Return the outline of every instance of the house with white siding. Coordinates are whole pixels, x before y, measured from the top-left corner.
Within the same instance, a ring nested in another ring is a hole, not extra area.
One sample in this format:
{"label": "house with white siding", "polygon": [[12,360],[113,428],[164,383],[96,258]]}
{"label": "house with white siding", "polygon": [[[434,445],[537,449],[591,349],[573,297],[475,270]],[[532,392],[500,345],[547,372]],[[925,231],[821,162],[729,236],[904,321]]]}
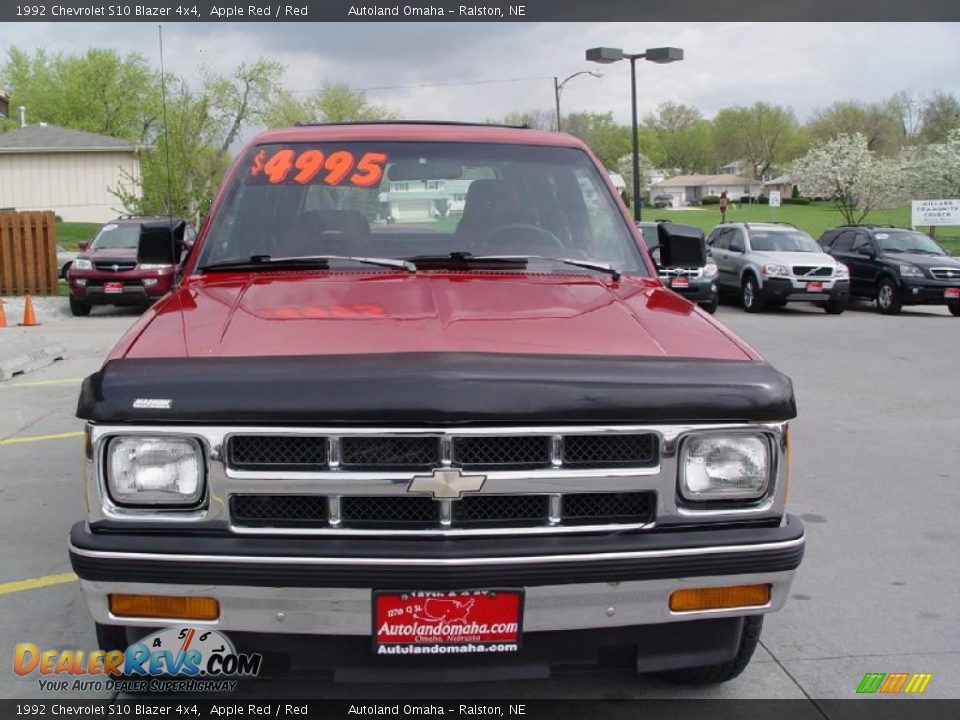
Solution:
{"label": "house with white siding", "polygon": [[67,221],[103,222],[121,214],[120,202],[110,191],[120,186],[135,187],[140,175],[139,147],[127,140],[45,124],[35,124],[0,133],[0,208],[22,211],[37,210],[51,210]]}
{"label": "house with white siding", "polygon": [[673,208],[699,204],[701,198],[705,196],[718,196],[725,191],[732,202],[744,198],[755,198],[763,191],[763,183],[746,177],[726,174],[718,175],[682,175],[665,179],[651,185],[650,192],[651,201],[658,195],[670,195],[673,199]]}

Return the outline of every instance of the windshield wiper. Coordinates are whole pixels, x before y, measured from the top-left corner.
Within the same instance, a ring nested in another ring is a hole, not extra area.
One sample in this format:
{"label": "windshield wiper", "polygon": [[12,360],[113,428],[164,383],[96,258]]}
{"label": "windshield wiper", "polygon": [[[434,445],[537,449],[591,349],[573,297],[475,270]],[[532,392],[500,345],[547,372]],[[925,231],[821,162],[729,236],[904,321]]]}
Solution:
{"label": "windshield wiper", "polygon": [[617,280],[623,275],[618,269],[607,263],[596,261],[571,258],[558,258],[535,255],[476,255],[463,251],[458,251],[443,255],[435,255],[415,256],[407,259],[419,266],[424,265],[431,265],[445,267],[457,267],[471,265],[498,264],[521,264],[525,266],[533,260],[565,264],[606,273],[612,276],[613,280]]}
{"label": "windshield wiper", "polygon": [[407,260],[388,258],[377,258],[354,256],[324,255],[280,257],[274,258],[268,255],[254,255],[244,260],[234,260],[208,264],[199,268],[200,272],[239,270],[279,269],[288,268],[297,269],[307,267],[328,268],[331,261],[353,262],[405,270],[409,272],[415,272],[416,266]]}

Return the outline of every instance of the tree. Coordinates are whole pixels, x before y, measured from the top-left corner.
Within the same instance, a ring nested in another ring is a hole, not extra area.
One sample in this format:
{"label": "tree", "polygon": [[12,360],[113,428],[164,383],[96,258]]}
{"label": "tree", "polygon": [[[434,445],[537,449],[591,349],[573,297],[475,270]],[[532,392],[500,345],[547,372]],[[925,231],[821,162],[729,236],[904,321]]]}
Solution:
{"label": "tree", "polygon": [[951,131],[960,127],[960,101],[952,94],[941,92],[935,92],[923,105],[920,135],[921,140],[926,143],[944,143],[948,138]]}
{"label": "tree", "polygon": [[525,126],[533,129],[544,130],[551,130],[555,129],[556,123],[556,115],[554,110],[534,109],[526,111],[513,111],[506,114],[502,119],[489,118],[485,121],[491,124],[500,124],[516,126]]}
{"label": "tree", "polygon": [[862,221],[873,209],[892,206],[902,199],[904,192],[904,178],[900,167],[892,160],[880,157],[869,149],[868,139],[862,133],[841,134],[829,141],[813,148],[795,162],[792,171],[794,179],[802,186],[807,195],[824,197],[832,199],[848,224],[856,224]]}
{"label": "tree", "polygon": [[[80,55],[48,54],[42,49],[35,50],[32,55],[15,47],[8,49],[6,62],[0,68],[0,84],[10,93],[10,107],[26,106],[28,123],[43,122],[129,140],[135,142],[149,142],[156,131],[161,113],[159,74],[151,68],[144,57],[136,52],[122,57],[113,50],[91,49]],[[16,127],[16,114],[11,112],[12,117],[4,122],[7,127]]]}
{"label": "tree", "polygon": [[376,105],[369,103],[364,92],[340,83],[325,83],[321,90],[300,100],[287,91],[278,91],[274,97],[272,106],[265,119],[265,124],[269,127],[288,127],[299,123],[320,122],[327,123],[386,120],[396,119],[398,115],[397,111],[387,106]]}
{"label": "tree", "polygon": [[717,158],[723,162],[743,160],[747,163],[748,171],[753,178],[763,178],[773,166],[795,158],[806,150],[804,139],[799,130],[792,110],[762,102],[757,102],[750,107],[735,107],[721,110],[713,120],[713,141]]}
{"label": "tree", "polygon": [[128,212],[141,215],[169,215],[182,216],[196,221],[207,212],[229,162],[228,156],[221,151],[223,135],[222,118],[218,118],[211,110],[210,98],[202,90],[193,92],[182,82],[177,81],[173,86],[178,92],[171,93],[167,106],[167,132],[160,132],[152,146],[141,152],[141,171],[138,177],[127,176],[113,192]]}
{"label": "tree", "polygon": [[915,144],[918,137],[922,116],[921,104],[910,91],[900,91],[884,101],[883,105],[887,110],[898,122],[899,145],[903,148]]}
{"label": "tree", "polygon": [[600,113],[584,111],[567,114],[563,119],[564,131],[577,137],[586,143],[607,168],[615,168],[619,159],[631,152],[630,128],[619,124],[614,119],[612,113]]}
{"label": "tree", "polygon": [[225,156],[243,126],[249,123],[262,124],[267,117],[284,71],[284,66],[277,61],[261,58],[251,64],[244,61],[228,76],[220,76],[208,71],[203,72],[203,94],[213,121],[220,126],[219,153]]}
{"label": "tree", "polygon": [[699,111],[686,105],[670,102],[666,102],[658,107],[656,112],[647,115],[644,119],[644,126],[650,130],[656,139],[658,160],[665,168],[676,169],[683,173],[692,173],[712,170],[715,163],[712,144],[710,123],[703,119]]}
{"label": "tree", "polygon": [[886,155],[893,155],[901,149],[901,120],[896,117],[889,108],[879,104],[868,104],[850,100],[834,102],[830,107],[818,111],[808,125],[808,130],[815,141],[826,142],[841,134],[849,135],[860,134],[866,138],[869,150]]}
{"label": "tree", "polygon": [[908,186],[914,199],[933,199],[960,198],[960,127],[949,132],[946,143],[928,145],[906,169]]}

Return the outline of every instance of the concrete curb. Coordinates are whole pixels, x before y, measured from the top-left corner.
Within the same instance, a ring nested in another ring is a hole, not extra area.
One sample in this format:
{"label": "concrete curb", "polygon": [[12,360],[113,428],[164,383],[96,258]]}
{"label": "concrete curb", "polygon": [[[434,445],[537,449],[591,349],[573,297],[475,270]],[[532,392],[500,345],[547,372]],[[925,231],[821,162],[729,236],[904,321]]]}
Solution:
{"label": "concrete curb", "polygon": [[12,328],[0,329],[0,382],[8,380],[15,376],[36,370],[48,366],[65,357],[66,351],[62,344],[47,342],[43,336],[29,331]]}

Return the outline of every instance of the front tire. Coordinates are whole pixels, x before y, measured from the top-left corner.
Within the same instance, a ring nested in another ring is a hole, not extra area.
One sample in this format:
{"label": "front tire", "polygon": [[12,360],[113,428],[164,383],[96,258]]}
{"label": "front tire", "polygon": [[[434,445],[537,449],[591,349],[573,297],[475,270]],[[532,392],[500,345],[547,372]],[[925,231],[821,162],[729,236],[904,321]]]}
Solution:
{"label": "front tire", "polygon": [[881,313],[890,315],[897,314],[901,311],[902,305],[902,299],[900,291],[895,282],[890,278],[885,278],[879,284],[877,288],[876,299],[877,308]]}
{"label": "front tire", "polygon": [[728,662],[716,664],[668,671],[659,673],[659,677],[671,683],[690,685],[702,685],[722,683],[733,679],[740,675],[748,665],[759,642],[763,621],[763,615],[745,617],[740,643],[736,656]]}
{"label": "front tire", "polygon": [[834,300],[832,299],[823,304],[823,308],[828,314],[837,315],[842,314],[847,308],[848,304],[848,300]]}
{"label": "front tire", "polygon": [[763,311],[765,303],[761,295],[759,286],[756,279],[752,275],[748,275],[743,282],[741,296],[744,308],[748,313],[758,313]]}
{"label": "front tire", "polygon": [[91,305],[78,299],[71,295],[69,298],[69,303],[72,316],[81,317],[88,316],[91,311]]}
{"label": "front tire", "polygon": [[708,302],[700,303],[699,305],[703,310],[710,314],[714,314],[716,312],[718,305],[718,299],[714,299]]}

